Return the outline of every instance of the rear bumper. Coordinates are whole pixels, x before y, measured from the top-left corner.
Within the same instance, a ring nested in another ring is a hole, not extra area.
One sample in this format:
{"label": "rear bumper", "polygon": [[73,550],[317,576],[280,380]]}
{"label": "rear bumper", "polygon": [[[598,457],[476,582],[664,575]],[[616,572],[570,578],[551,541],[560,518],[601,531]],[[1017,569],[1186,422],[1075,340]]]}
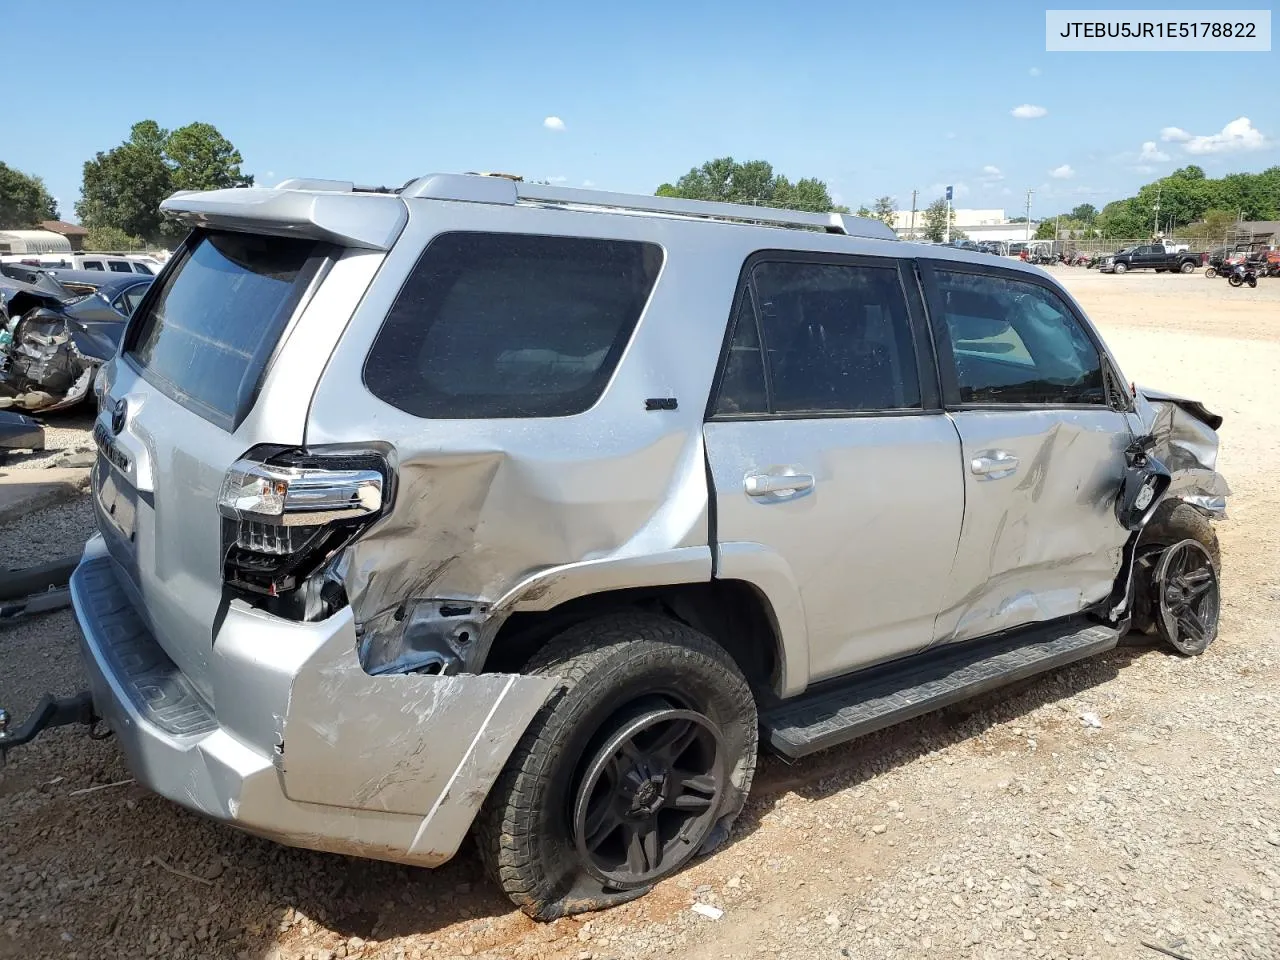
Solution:
{"label": "rear bumper", "polygon": [[97,713],[109,722],[136,778],[152,790],[196,812],[288,845],[435,867],[454,855],[484,798],[525,727],[556,682],[554,678],[490,675],[449,677],[367,676],[356,659],[354,626],[349,609],[321,623],[292,624],[234,604],[212,639],[212,699],[202,696],[165,653],[129,601],[101,541],[93,539],[71,579],[71,593],[80,628],[83,657]]}

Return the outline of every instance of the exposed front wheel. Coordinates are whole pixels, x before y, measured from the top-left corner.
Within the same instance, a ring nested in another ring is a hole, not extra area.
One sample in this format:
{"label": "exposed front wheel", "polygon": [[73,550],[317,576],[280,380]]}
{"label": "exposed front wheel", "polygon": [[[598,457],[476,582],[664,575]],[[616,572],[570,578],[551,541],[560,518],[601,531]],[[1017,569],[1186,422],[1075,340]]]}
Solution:
{"label": "exposed front wheel", "polygon": [[1228,278],[1229,284],[1233,287],[1240,287],[1244,281],[1239,276],[1233,273]]}
{"label": "exposed front wheel", "polygon": [[1217,271],[1213,266],[1207,266],[1204,272],[1204,276],[1208,278],[1215,278]]}
{"label": "exposed front wheel", "polygon": [[1135,633],[1156,634],[1183,655],[1199,655],[1217,636],[1220,607],[1220,547],[1211,521],[1194,507],[1177,501],[1170,501],[1161,507],[1142,533],[1138,546],[1132,628]]}
{"label": "exposed front wheel", "polygon": [[626,902],[682,868],[694,856],[721,843],[744,803],[755,769],[758,733],[756,706],[749,685],[728,653],[703,634],[676,620],[650,613],[630,612],[605,616],[572,626],[535,656],[524,672],[560,677],[563,682],[530,724],[486,801],[476,826],[479,846],[488,871],[517,905],[534,918],[545,920]]}

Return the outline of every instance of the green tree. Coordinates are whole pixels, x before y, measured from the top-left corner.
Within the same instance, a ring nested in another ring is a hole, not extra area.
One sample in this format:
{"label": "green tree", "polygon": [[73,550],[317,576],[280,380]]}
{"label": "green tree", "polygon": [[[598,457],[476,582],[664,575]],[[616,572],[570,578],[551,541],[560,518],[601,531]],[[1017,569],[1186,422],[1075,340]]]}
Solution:
{"label": "green tree", "polygon": [[[936,243],[942,242],[947,233],[948,219],[948,206],[945,198],[939,198],[923,209],[923,232],[926,239]],[[962,238],[959,232],[953,229],[951,233],[953,240]],[[955,222],[954,209],[951,213],[951,224]]]}
{"label": "green tree", "polygon": [[1143,237],[1151,232],[1152,218],[1143,210],[1137,198],[1129,198],[1106,204],[1098,216],[1097,225],[1103,237],[1111,239],[1135,239]]}
{"label": "green tree", "polygon": [[1047,218],[1040,222],[1033,236],[1034,240],[1051,240],[1055,239],[1055,222],[1057,218]]}
{"label": "green tree", "polygon": [[896,218],[896,199],[886,195],[876,199],[872,216],[881,221],[891,228],[894,226]]}
{"label": "green tree", "polygon": [[1097,218],[1098,212],[1096,208],[1091,204],[1087,203],[1083,203],[1073,208],[1070,214],[1070,218],[1075,221],[1079,221],[1083,223],[1091,223]]}
{"label": "green tree", "polygon": [[116,227],[106,226],[89,227],[86,239],[86,249],[92,251],[127,251],[145,248],[145,244],[142,238],[130,235]]}
{"label": "green tree", "polygon": [[24,173],[0,162],[0,229],[6,228],[19,229],[34,227],[44,220],[58,219],[59,214],[56,202],[49,193],[40,177]]}
{"label": "green tree", "polygon": [[781,207],[818,212],[849,212],[834,204],[825,182],[814,178],[804,178],[792,183],[787,177],[776,173],[767,161],[736,162],[731,156],[708,161],[692,169],[673,184],[664,182],[655,192],[658,196]]}
{"label": "green tree", "polygon": [[129,139],[108,152],[100,152],[84,164],[82,197],[74,209],[87,228],[110,228],[155,244],[177,236],[182,230],[163,218],[158,204],[177,189],[205,189],[250,185],[253,178],[240,173],[241,154],[210,124],[194,123],[170,132],[148,119],[132,126]]}
{"label": "green tree", "polygon": [[164,141],[164,153],[172,169],[172,185],[176,190],[205,190],[249,186],[253,186],[254,178],[241,172],[242,155],[212,124],[196,122],[172,131]]}
{"label": "green tree", "polygon": [[1175,232],[1175,236],[1181,239],[1206,240],[1213,244],[1223,243],[1234,230],[1237,220],[1236,214],[1229,210],[1211,209],[1206,212],[1200,221],[1178,228]]}

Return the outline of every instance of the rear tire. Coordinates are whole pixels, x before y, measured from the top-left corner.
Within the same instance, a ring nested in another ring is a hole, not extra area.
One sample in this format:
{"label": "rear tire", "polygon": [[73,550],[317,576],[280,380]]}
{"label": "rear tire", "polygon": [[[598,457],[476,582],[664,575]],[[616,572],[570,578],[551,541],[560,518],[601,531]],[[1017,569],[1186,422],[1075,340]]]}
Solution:
{"label": "rear tire", "polygon": [[[671,618],[626,611],[571,626],[533,658],[524,673],[558,676],[564,682],[533,719],[485,802],[477,823],[478,846],[488,872],[517,906],[536,919],[547,920],[632,900],[680,869],[701,850],[721,843],[745,802],[755,770],[758,742],[757,708],[748,683],[728,653],[703,634]],[[690,736],[685,752],[667,757],[662,742],[669,737],[677,746]]]}
{"label": "rear tire", "polygon": [[1190,274],[1194,272],[1195,268],[1195,264],[1191,261],[1186,261],[1181,264],[1180,271],[1183,274]]}

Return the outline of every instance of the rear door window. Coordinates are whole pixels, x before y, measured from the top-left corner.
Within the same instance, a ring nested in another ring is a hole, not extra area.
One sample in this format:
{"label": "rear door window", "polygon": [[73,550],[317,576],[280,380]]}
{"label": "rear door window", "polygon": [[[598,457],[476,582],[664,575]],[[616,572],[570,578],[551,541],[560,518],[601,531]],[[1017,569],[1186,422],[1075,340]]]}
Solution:
{"label": "rear door window", "polygon": [[565,237],[459,232],[437,236],[426,248],[393,305],[365,361],[364,380],[372,394],[410,414],[425,418],[567,417],[585,411],[599,399],[646,305],[662,263],[661,247],[641,242]]}
{"label": "rear door window", "polygon": [[84,261],[82,265],[82,269],[87,270],[103,271],[104,269],[102,262],[98,261]]}
{"label": "rear door window", "polygon": [[159,292],[130,327],[125,354],[150,383],[193,411],[227,430],[234,429],[250,409],[269,359],[297,303],[330,249],[316,241],[235,233],[209,232],[195,234],[188,242],[177,268],[169,273]]}
{"label": "rear door window", "polygon": [[[906,298],[896,263],[821,263],[763,260],[751,268],[749,296],[744,295],[731,338],[714,413],[717,417],[767,414],[822,415],[922,409],[919,375]],[[768,372],[767,410],[763,385]],[[759,326],[749,304],[754,300]]]}
{"label": "rear door window", "polygon": [[125,261],[109,261],[109,267],[112,272],[127,273],[132,273],[133,271],[129,262]]}

